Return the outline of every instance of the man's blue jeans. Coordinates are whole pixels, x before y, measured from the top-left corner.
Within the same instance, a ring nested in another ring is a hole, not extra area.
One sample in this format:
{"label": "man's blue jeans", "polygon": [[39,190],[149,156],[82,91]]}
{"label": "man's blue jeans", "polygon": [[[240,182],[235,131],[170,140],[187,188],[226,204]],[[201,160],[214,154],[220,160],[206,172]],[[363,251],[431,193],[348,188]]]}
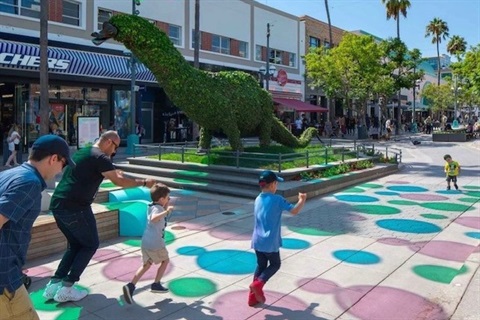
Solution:
{"label": "man's blue jeans", "polygon": [[68,243],[67,250],[64,255],[53,278],[61,279],[66,282],[71,283],[77,282],[99,246],[99,241],[96,221],[91,208],[86,208],[81,210],[52,210],[54,217],[59,228],[65,236]]}

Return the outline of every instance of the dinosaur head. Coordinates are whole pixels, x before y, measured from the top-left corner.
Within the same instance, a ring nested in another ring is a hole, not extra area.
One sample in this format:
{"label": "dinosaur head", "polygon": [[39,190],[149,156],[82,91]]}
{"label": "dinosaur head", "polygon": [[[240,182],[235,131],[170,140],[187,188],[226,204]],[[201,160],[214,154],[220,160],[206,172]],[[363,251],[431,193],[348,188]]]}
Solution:
{"label": "dinosaur head", "polygon": [[111,38],[114,38],[118,33],[118,29],[108,21],[104,21],[102,28],[103,29],[98,32],[94,32],[90,35],[93,37],[92,41],[95,45],[99,45]]}

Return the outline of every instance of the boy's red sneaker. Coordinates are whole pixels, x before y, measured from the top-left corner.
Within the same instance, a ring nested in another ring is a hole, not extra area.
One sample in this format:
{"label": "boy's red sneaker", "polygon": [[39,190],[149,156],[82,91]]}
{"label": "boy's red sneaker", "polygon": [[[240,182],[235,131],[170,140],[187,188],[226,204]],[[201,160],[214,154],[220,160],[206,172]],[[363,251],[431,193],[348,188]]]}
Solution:
{"label": "boy's red sneaker", "polygon": [[263,291],[263,287],[265,283],[259,280],[255,280],[249,286],[251,291],[253,292],[256,299],[259,303],[265,303],[265,299],[266,301]]}
{"label": "boy's red sneaker", "polygon": [[248,305],[252,307],[253,306],[257,305],[259,303],[256,298],[254,292],[250,290],[248,297]]}

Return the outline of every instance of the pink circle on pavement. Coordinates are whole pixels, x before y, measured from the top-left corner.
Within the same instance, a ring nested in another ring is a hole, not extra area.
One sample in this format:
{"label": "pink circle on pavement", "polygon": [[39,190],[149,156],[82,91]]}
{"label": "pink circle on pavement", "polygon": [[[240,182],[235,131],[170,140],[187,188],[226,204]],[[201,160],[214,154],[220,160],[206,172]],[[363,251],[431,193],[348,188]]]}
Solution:
{"label": "pink circle on pavement", "polygon": [[460,217],[456,219],[455,218],[454,222],[464,226],[476,229],[480,229],[480,217]]}
{"label": "pink circle on pavement", "polygon": [[420,194],[416,193],[414,194],[400,194],[400,197],[406,199],[420,201],[439,201],[448,200],[449,198],[444,196],[429,194]]}
{"label": "pink circle on pavement", "polygon": [[[422,242],[418,243],[413,243],[409,248],[413,251],[418,251],[419,254],[421,254],[439,259],[451,261],[464,262],[473,253],[476,248],[476,246],[450,241],[438,240],[434,240],[424,244]],[[418,250],[420,246],[421,250]]]}
{"label": "pink circle on pavement", "polygon": [[335,296],[337,303],[345,310],[350,308],[347,312],[357,318],[364,319],[394,319],[398,320],[425,319],[447,319],[449,318],[441,306],[420,295],[401,289],[383,286],[378,286],[373,288],[370,286],[352,286],[345,289]]}
{"label": "pink circle on pavement", "polygon": [[[142,264],[142,259],[140,256],[134,257],[123,257],[108,261],[102,270],[103,275],[110,280],[115,280],[123,282],[127,282],[131,281],[134,275],[137,270]],[[156,273],[158,269],[158,265],[152,265],[148,271],[142,276],[142,280],[150,280],[155,279]],[[169,273],[173,268],[172,261],[170,261],[165,272],[165,275]]]}

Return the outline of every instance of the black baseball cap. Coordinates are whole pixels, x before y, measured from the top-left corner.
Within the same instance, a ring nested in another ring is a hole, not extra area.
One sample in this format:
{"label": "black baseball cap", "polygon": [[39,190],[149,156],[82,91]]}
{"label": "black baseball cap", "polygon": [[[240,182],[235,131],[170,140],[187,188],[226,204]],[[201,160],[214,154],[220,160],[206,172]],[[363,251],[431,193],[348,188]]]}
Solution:
{"label": "black baseball cap", "polygon": [[32,150],[40,150],[45,151],[53,155],[54,154],[60,155],[61,157],[66,159],[68,165],[74,168],[75,163],[72,159],[70,153],[70,149],[68,145],[65,140],[57,135],[50,134],[39,137],[32,145]]}
{"label": "black baseball cap", "polygon": [[282,182],[284,181],[284,179],[278,176],[272,171],[268,170],[261,172],[259,179],[259,185],[262,187],[266,185],[275,181]]}

